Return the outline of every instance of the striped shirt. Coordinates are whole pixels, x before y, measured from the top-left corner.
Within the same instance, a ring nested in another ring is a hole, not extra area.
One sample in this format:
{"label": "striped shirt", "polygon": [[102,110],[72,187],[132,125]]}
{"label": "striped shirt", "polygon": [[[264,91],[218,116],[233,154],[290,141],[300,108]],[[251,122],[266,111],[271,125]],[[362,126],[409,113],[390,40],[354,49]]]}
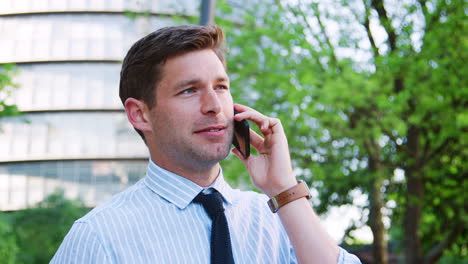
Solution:
{"label": "striped shirt", "polygon": [[[205,189],[187,179],[163,169],[150,161],[147,170],[147,175],[133,186],[116,195],[107,202],[95,208],[86,215],[75,222],[50,263],[210,263],[210,246],[211,220],[201,205],[192,202],[196,195]],[[221,172],[211,187],[220,192],[223,197],[226,216],[230,231],[234,259],[236,263],[297,263],[295,255],[286,233],[282,226],[278,216],[270,211],[267,205],[267,196],[250,191],[245,192],[231,188],[225,181]],[[340,249],[339,263],[360,263],[355,256],[348,254],[345,250]]]}

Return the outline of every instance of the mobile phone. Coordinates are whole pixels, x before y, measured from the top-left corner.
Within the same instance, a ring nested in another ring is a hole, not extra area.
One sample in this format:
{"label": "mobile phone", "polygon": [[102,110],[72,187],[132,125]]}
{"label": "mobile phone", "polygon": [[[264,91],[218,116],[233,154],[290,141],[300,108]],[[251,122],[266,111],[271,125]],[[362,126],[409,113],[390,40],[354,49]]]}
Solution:
{"label": "mobile phone", "polygon": [[[238,121],[234,120],[234,131],[233,144],[237,150],[241,153],[244,158],[248,158],[250,154],[250,132],[249,123],[245,120]],[[235,114],[239,113],[235,110],[234,111],[234,115]]]}

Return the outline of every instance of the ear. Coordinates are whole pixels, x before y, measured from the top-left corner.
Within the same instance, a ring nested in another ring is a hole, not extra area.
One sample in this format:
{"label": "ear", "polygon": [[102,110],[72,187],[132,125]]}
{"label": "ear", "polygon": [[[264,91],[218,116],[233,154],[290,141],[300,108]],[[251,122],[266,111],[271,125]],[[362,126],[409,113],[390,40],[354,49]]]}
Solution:
{"label": "ear", "polygon": [[128,120],[132,125],[135,128],[142,131],[151,131],[151,125],[149,117],[149,110],[146,104],[142,101],[138,100],[134,98],[127,98],[124,104]]}

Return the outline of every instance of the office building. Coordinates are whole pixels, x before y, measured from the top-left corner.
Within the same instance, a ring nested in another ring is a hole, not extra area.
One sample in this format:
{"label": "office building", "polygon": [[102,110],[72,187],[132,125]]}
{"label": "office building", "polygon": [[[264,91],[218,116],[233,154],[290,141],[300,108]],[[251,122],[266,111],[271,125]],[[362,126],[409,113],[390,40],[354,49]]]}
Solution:
{"label": "office building", "polygon": [[175,24],[173,15],[198,16],[200,1],[180,0],[1,0],[0,5],[0,63],[15,63],[19,71],[14,80],[19,86],[12,98],[24,115],[0,119],[0,210],[17,210],[32,206],[57,189],[63,189],[66,197],[73,199],[79,198],[88,206],[94,206],[137,181],[144,176],[148,157],[147,148],[128,122],[118,95],[118,85],[121,62],[131,44],[142,36],[158,28]]}

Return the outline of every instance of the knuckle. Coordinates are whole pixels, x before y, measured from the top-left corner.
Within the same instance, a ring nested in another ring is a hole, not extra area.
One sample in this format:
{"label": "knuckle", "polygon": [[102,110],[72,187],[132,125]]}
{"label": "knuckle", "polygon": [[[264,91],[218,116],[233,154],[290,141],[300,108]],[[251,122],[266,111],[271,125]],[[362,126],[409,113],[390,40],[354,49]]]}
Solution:
{"label": "knuckle", "polygon": [[280,119],[276,118],[271,118],[272,122],[275,123],[281,123]]}

